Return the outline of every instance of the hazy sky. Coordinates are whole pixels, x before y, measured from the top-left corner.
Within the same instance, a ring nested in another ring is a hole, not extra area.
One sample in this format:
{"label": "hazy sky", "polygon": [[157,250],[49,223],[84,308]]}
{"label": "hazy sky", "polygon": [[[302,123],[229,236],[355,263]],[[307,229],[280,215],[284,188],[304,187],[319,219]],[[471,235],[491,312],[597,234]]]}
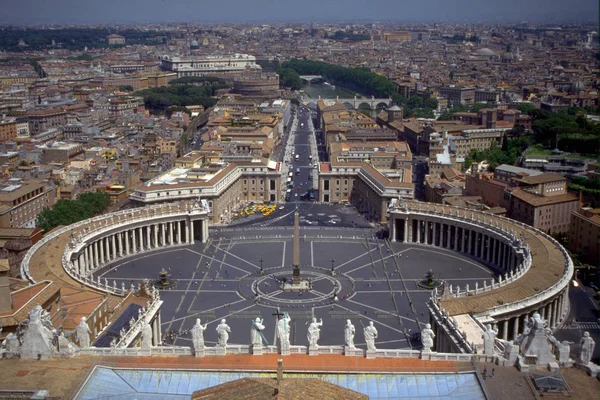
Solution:
{"label": "hazy sky", "polygon": [[422,21],[521,21],[525,20],[549,22],[596,21],[598,17],[598,0],[412,0],[277,0],[104,0],[0,0],[0,24],[66,24],[156,22],[265,21],[394,20],[403,22]]}

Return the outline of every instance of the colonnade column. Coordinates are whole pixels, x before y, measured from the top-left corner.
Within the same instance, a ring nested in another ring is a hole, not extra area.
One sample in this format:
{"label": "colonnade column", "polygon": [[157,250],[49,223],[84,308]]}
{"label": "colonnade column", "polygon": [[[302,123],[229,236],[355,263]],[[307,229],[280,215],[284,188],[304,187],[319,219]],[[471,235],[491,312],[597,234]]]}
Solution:
{"label": "colonnade column", "polygon": [[521,316],[520,315],[514,318],[513,335],[513,340],[517,340],[516,339],[519,333],[519,324]]}
{"label": "colonnade column", "polygon": [[106,238],[102,238],[100,242],[100,258],[101,264],[104,264],[105,262],[105,248]]}
{"label": "colonnade column", "polygon": [[457,226],[455,226],[454,233],[455,231],[454,242],[453,250],[457,251],[459,247],[458,248],[459,240],[459,227]]}
{"label": "colonnade column", "polygon": [[404,222],[404,243],[407,243],[408,241],[408,228],[409,224],[408,222],[408,218],[405,218],[403,224]]}
{"label": "colonnade column", "polygon": [[437,245],[436,240],[437,242],[437,229],[438,223],[436,222],[432,222],[432,245],[435,246]]}
{"label": "colonnade column", "polygon": [[421,226],[422,222],[421,220],[417,220],[417,238],[416,243],[421,243]]}
{"label": "colonnade column", "polygon": [[508,338],[508,324],[509,320],[507,319],[503,321],[502,334],[502,338],[505,340],[509,339]]}
{"label": "colonnade column", "polygon": [[208,220],[206,219],[205,218],[202,222],[203,229],[204,235],[203,233],[202,243],[206,243],[208,241],[209,233],[208,224]]}
{"label": "colonnade column", "polygon": [[190,243],[193,244],[195,243],[194,234],[194,221],[192,220],[190,220]]}
{"label": "colonnade column", "polygon": [[153,224],[152,227],[153,225],[154,247],[155,248],[159,247],[158,240],[158,229],[157,224]]}
{"label": "colonnade column", "polygon": [[130,231],[131,237],[131,252],[129,253],[136,253],[137,245],[136,233],[136,229],[135,228]]}
{"label": "colonnade column", "polygon": [[[181,238],[181,221],[178,221],[177,224],[177,244],[181,244],[182,243]],[[394,224],[395,227],[396,222],[394,219],[393,225]],[[395,236],[394,239],[395,241]]]}

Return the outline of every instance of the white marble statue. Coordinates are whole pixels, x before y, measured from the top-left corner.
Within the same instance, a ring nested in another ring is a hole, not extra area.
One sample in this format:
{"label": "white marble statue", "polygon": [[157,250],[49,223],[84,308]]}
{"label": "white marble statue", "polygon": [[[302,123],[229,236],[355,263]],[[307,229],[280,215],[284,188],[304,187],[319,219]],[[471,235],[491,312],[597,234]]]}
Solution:
{"label": "white marble statue", "polygon": [[375,342],[375,340],[378,336],[378,332],[376,328],[374,326],[374,322],[370,321],[368,326],[364,328],[364,336],[368,351],[376,351]]}
{"label": "white marble statue", "polygon": [[64,336],[64,332],[61,331],[57,338],[58,352],[63,356],[69,357],[69,358],[73,356],[77,351],[76,347]]}
{"label": "white marble statue", "polygon": [[229,338],[229,334],[231,331],[230,327],[227,324],[225,319],[222,319],[220,324],[218,325],[216,329],[217,333],[217,345],[222,347],[226,346]]}
{"label": "white marble statue", "polygon": [[191,331],[194,350],[199,350],[204,348],[204,332],[207,328],[207,324],[201,325],[201,318],[196,318],[196,324],[193,326]]}
{"label": "white marble statue", "polygon": [[423,329],[421,331],[421,339],[423,346],[423,351],[427,352],[430,351],[434,344],[433,340],[435,337],[435,335],[429,323],[427,323]]}
{"label": "white marble statue", "polygon": [[312,323],[310,324],[308,328],[307,337],[309,345],[309,347],[318,347],[318,341],[320,337],[320,328],[323,324],[322,318],[318,323],[316,317],[312,317]]}
{"label": "white marble statue", "polygon": [[284,313],[283,317],[277,321],[277,336],[280,342],[281,348],[290,348],[290,323],[291,319],[287,313]]}
{"label": "white marble statue", "polygon": [[29,317],[27,327],[22,337],[22,342],[20,350],[21,358],[36,359],[41,355],[42,358],[51,358],[53,355],[53,347],[51,342],[53,337],[53,332],[45,326],[43,318],[44,318],[44,310],[38,305],[33,308],[29,313]]}
{"label": "white marble statue", "polygon": [[344,329],[344,333],[346,346],[352,349],[356,348],[355,347],[354,341],[355,331],[355,326],[352,324],[350,319],[348,319],[346,323],[346,325]]}
{"label": "white marble statue", "polygon": [[263,337],[262,332],[265,328],[266,327],[262,324],[264,320],[259,317],[257,317],[252,321],[251,332],[251,345],[255,346],[259,346],[263,345]]}
{"label": "white marble statue", "polygon": [[143,328],[142,331],[142,339],[141,348],[144,350],[150,350],[152,346],[152,329],[150,325],[151,324],[145,323]]}
{"label": "white marble statue", "polygon": [[554,345],[555,349],[555,353],[558,353],[558,360],[560,365],[564,365],[570,361],[570,344],[573,343],[566,340],[561,342],[553,336],[550,336],[549,339]]}
{"label": "white marble statue", "polygon": [[484,343],[484,354],[487,355],[494,355],[495,339],[498,333],[498,329],[492,329],[492,328],[488,323],[484,332],[482,336]]}
{"label": "white marble statue", "polygon": [[587,365],[591,362],[591,360],[595,347],[595,343],[593,339],[587,331],[585,331],[579,343],[580,347],[580,360],[582,364]]}
{"label": "white marble statue", "polygon": [[86,321],[86,317],[82,317],[79,324],[75,329],[79,343],[80,348],[90,348],[90,337],[91,331]]}

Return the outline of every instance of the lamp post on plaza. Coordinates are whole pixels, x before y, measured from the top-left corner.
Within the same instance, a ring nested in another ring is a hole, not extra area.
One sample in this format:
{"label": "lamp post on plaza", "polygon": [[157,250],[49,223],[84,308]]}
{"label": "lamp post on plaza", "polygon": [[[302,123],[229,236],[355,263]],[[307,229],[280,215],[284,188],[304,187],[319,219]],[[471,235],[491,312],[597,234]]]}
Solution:
{"label": "lamp post on plaza", "polygon": [[261,258],[259,261],[260,265],[260,275],[262,276],[264,274],[263,265],[263,261],[265,261]]}
{"label": "lamp post on plaza", "polygon": [[334,267],[335,259],[333,258],[331,258],[331,275],[333,276],[335,275],[335,271]]}

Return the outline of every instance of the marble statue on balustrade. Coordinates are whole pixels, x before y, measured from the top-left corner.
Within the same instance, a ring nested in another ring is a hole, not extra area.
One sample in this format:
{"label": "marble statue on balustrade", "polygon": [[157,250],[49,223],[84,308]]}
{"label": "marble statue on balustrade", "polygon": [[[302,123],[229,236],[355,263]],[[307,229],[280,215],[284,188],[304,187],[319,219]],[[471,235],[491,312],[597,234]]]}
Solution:
{"label": "marble statue on balustrade", "polygon": [[82,317],[79,324],[75,329],[80,348],[90,348],[90,336],[91,332],[89,327],[86,321],[86,317]]}
{"label": "marble statue on balustrade", "polygon": [[229,339],[229,333],[231,332],[231,328],[227,324],[225,319],[222,319],[220,323],[217,327],[216,329],[217,333],[217,345],[220,347],[226,347]]}
{"label": "marble statue on balustrade", "polygon": [[283,313],[285,314],[277,321],[277,337],[280,344],[281,350],[289,350],[290,346],[290,323],[291,319],[287,313]]}
{"label": "marble statue on balustrade", "polygon": [[484,343],[484,355],[494,355],[495,340],[498,333],[498,329],[493,329],[488,323],[484,332],[482,336]]}
{"label": "marble statue on balustrade", "polygon": [[434,344],[435,333],[434,332],[431,328],[431,326],[428,322],[423,329],[421,331],[421,339],[423,347],[422,351],[425,352],[430,352]]}
{"label": "marble statue on balustrade", "polygon": [[378,332],[376,328],[374,326],[374,322],[370,321],[368,326],[364,328],[363,332],[364,334],[365,341],[367,346],[367,351],[376,351],[375,340],[378,336]]}
{"label": "marble statue on balustrade", "polygon": [[17,335],[13,333],[9,333],[6,337],[4,341],[3,340],[2,345],[7,353],[10,353],[15,354],[19,353],[20,347],[19,339]]}
{"label": "marble statue on balustrade", "polygon": [[352,324],[350,319],[348,319],[345,326],[344,331],[345,343],[347,347],[351,349],[355,349],[356,348],[354,342],[355,330],[355,326]]}
{"label": "marble statue on balustrade", "polygon": [[141,346],[142,350],[150,350],[152,346],[152,328],[149,323],[144,323],[144,325],[142,329],[142,341]]}
{"label": "marble statue on balustrade", "polygon": [[265,325],[263,324],[264,320],[257,316],[252,322],[251,326],[251,330],[250,337],[252,346],[262,346],[263,342],[264,336],[262,332],[265,328]]}
{"label": "marble statue on balustrade", "polygon": [[195,325],[191,328],[192,339],[194,350],[198,351],[204,349],[205,344],[204,341],[204,332],[207,328],[207,324],[201,325],[201,319],[197,317]]}
{"label": "marble statue on balustrade", "polygon": [[309,325],[307,335],[308,342],[310,347],[314,348],[318,347],[318,341],[320,337],[320,327],[324,325],[323,324],[322,318],[318,323],[316,317],[312,317],[312,323]]}
{"label": "marble statue on balustrade", "polygon": [[555,350],[558,355],[558,361],[561,366],[569,364],[571,362],[570,357],[570,345],[573,343],[566,340],[564,340],[561,342],[553,336],[549,336],[549,340],[554,344]]}
{"label": "marble statue on balustrade", "polygon": [[595,347],[595,342],[587,330],[583,335],[579,343],[580,349],[580,353],[579,358],[581,363],[585,365],[590,364],[593,354]]}
{"label": "marble statue on balustrade", "polygon": [[29,313],[29,319],[23,322],[24,332],[22,335],[20,352],[21,358],[25,358],[36,359],[41,358],[45,359],[53,356],[54,349],[52,345],[53,333],[48,327],[47,315],[39,304],[33,308]]}
{"label": "marble statue on balustrade", "polygon": [[73,358],[78,350],[74,344],[70,342],[70,340],[64,336],[64,332],[61,331],[58,336],[57,339],[58,352],[62,357]]}
{"label": "marble statue on balustrade", "polygon": [[[535,357],[536,365],[543,368],[547,367],[551,363],[556,363],[556,358],[553,353],[552,348],[552,343],[549,336],[545,321],[542,318],[536,311],[528,321],[523,334],[518,339],[521,343],[521,354],[525,359]],[[525,362],[524,364],[529,364],[529,362]]]}

